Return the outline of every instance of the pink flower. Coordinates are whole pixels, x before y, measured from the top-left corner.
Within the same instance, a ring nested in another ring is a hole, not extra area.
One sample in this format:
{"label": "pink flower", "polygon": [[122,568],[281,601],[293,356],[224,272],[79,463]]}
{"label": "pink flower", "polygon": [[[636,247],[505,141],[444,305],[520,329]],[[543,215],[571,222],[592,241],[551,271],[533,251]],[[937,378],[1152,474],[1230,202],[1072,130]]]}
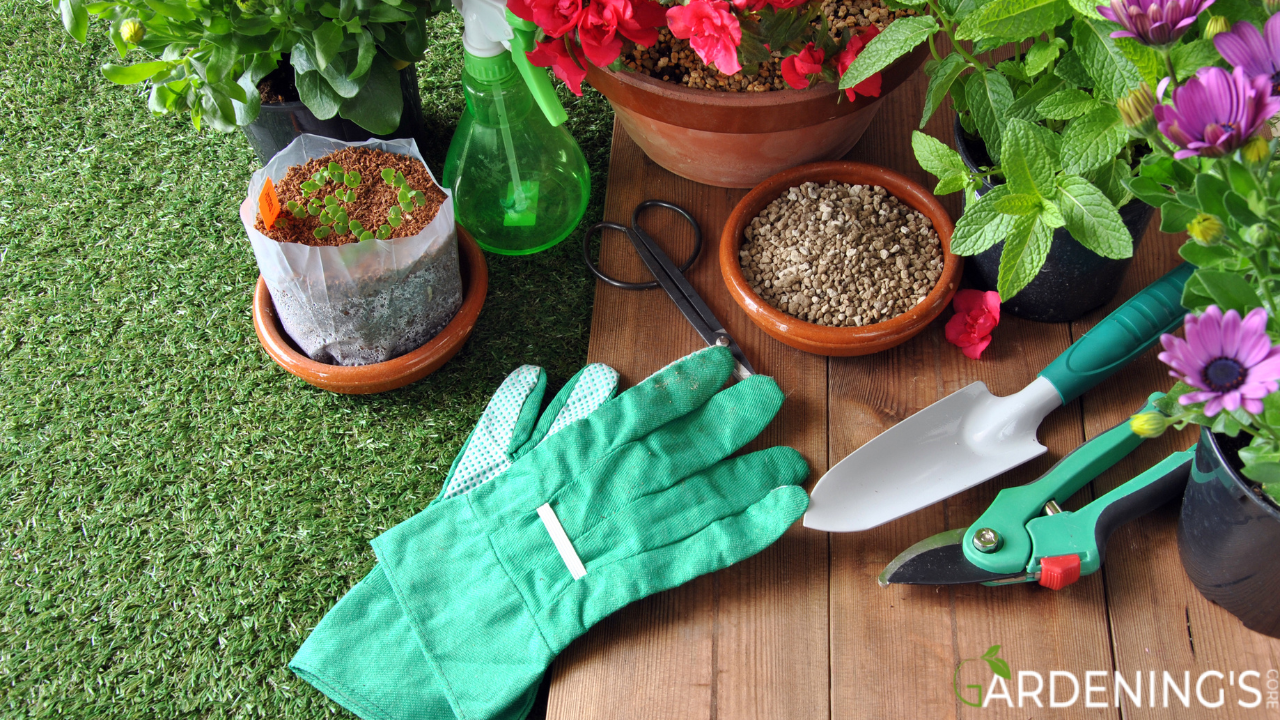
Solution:
{"label": "pink flower", "polygon": [[947,340],[962,349],[963,354],[972,359],[979,359],[982,353],[991,342],[990,334],[998,324],[1000,316],[1000,299],[997,292],[966,289],[958,291],[954,298],[953,304],[956,314],[951,317],[944,328],[944,333]]}
{"label": "pink flower", "polygon": [[563,37],[539,43],[536,49],[527,53],[527,57],[533,65],[540,67],[550,67],[556,76],[566,83],[570,90],[577,96],[582,96],[581,82],[587,75],[581,50],[576,48],[571,40]]}
{"label": "pink flower", "polygon": [[[875,25],[869,25],[858,34],[852,36],[846,46],[837,57],[837,73],[842,76],[866,45],[870,41],[878,35],[880,31]],[[852,102],[859,94],[868,97],[880,97],[882,85],[882,74],[878,72],[852,87],[845,90],[847,98]]]}
{"label": "pink flower", "polygon": [[767,4],[778,10],[782,10],[791,8],[806,4],[810,0],[766,0]]}
{"label": "pink flower", "polygon": [[1259,414],[1264,410],[1262,399],[1280,389],[1280,346],[1273,347],[1266,331],[1268,315],[1264,308],[1255,308],[1242,321],[1236,310],[1230,310],[1224,315],[1217,306],[1210,306],[1198,317],[1187,314],[1185,322],[1185,340],[1169,334],[1162,335],[1161,342],[1165,350],[1157,357],[1172,368],[1170,375],[1198,389],[1178,398],[1181,406],[1204,402],[1204,415],[1212,417],[1222,410],[1233,411],[1243,407],[1248,413]]}
{"label": "pink flower", "polygon": [[723,0],[691,0],[687,5],[676,5],[666,11],[668,27],[675,37],[689,40],[690,44],[701,60],[726,75],[732,75],[742,70],[737,55],[737,47],[741,41],[741,27],[729,4]]}
{"label": "pink flower", "polygon": [[825,54],[823,50],[816,48],[813,42],[809,44],[797,54],[789,56],[783,59],[781,65],[781,73],[787,84],[796,89],[806,89],[810,84],[809,75],[820,73]]}
{"label": "pink flower", "polygon": [[574,28],[586,12],[582,0],[508,0],[507,8],[519,18],[532,22],[553,38],[559,38]]}
{"label": "pink flower", "polygon": [[732,5],[740,12],[757,12],[764,9],[769,4],[769,0],[730,0]]}
{"label": "pink flower", "polygon": [[587,59],[594,64],[601,67],[607,66],[617,59],[621,51],[622,43],[619,34],[642,46],[649,47],[657,41],[659,27],[665,24],[665,12],[661,6],[650,0],[593,0],[581,17],[578,26],[578,36]]}

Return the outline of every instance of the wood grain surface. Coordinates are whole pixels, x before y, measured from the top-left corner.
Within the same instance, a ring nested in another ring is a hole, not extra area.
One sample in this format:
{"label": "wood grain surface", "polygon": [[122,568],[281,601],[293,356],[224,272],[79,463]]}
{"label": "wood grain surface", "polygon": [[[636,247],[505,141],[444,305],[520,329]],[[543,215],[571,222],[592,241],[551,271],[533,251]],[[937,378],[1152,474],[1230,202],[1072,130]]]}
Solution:
{"label": "wood grain surface", "polygon": [[[1201,672],[1280,668],[1280,642],[1246,630],[1235,618],[1202,598],[1186,578],[1176,553],[1176,504],[1122,527],[1113,538],[1102,570],[1057,593],[1037,585],[879,588],[875,577],[908,545],[943,530],[970,525],[1004,487],[1030,482],[1077,445],[1129,417],[1151,393],[1172,383],[1152,352],[1045,420],[1038,435],[1050,453],[984,485],[867,533],[827,534],[795,526],[776,545],[744,563],[627,607],[599,624],[566,651],[554,664],[547,717],[556,720],[615,718],[771,720],[782,718],[1240,718],[1278,716],[1277,711],[1240,709],[1235,700],[1251,698],[1228,687],[1226,706],[1212,710],[1171,699],[1171,709],[1145,707],[1148,671],[1197,678]],[[743,191],[713,188],[679,178],[651,162],[616,126],[604,218],[626,224],[639,201],[665,199],[689,209],[703,229],[705,248],[687,276],[759,371],[775,378],[788,397],[780,413],[752,447],[788,444],[800,450],[812,467],[808,488],[834,463],[907,416],[976,380],[999,396],[1015,392],[1115,306],[1178,263],[1179,236],[1161,235],[1154,221],[1138,250],[1116,301],[1078,323],[1053,325],[1004,318],[981,361],[970,361],[942,338],[945,315],[905,345],[868,357],[828,359],[788,348],[766,336],[731,302],[720,275],[716,254],[720,229]],[[618,368],[626,387],[704,344],[662,290],[627,292],[598,282],[588,359]],[[1071,671],[1083,685],[1086,671],[1143,675],[1144,708],[1112,707],[1113,680],[1105,679],[1107,708],[1086,707],[1083,696],[1067,708],[1050,708],[1047,687],[1038,708],[1028,698],[1020,709],[996,700],[985,708],[968,707],[952,688],[988,684],[993,674],[977,658],[995,643],[1015,674],[1010,689],[1016,707],[1018,672]],[[935,181],[913,160],[909,134],[918,124],[926,78],[922,72],[881,102],[878,117],[847,158],[887,166],[931,188]],[[1190,431],[1150,441],[1093,483],[1099,496],[1196,439]],[[650,279],[624,237],[610,233],[600,242],[601,267],[622,280]],[[643,224],[678,263],[693,245],[688,225],[657,210]],[[925,131],[951,144],[952,111],[944,106]],[[1066,506],[1077,508],[1097,496],[1089,486]],[[959,216],[959,198],[940,198],[954,218]],[[1218,686],[1210,682],[1205,693],[1212,700]]]}

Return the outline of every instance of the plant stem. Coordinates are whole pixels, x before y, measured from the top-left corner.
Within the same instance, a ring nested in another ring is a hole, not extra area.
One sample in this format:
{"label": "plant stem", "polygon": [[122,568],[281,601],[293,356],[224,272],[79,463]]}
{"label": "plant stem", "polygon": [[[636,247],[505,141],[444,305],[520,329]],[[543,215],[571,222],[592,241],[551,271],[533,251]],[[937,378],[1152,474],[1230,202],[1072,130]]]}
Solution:
{"label": "plant stem", "polygon": [[1163,58],[1168,72],[1168,76],[1176,82],[1177,78],[1171,56],[1171,50],[1169,46],[1165,46],[1158,49]]}

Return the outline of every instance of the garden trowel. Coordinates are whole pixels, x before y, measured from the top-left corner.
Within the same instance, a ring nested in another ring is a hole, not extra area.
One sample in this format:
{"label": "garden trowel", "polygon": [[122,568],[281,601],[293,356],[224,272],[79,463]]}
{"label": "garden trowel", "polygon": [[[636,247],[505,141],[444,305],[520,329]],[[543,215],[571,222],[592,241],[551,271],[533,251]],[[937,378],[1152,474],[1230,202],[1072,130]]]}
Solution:
{"label": "garden trowel", "polygon": [[1144,352],[1164,334],[1180,326],[1185,312],[1180,303],[1182,289],[1195,267],[1184,263],[1133,296],[1067,349],[1020,392],[1003,398],[992,395],[983,382],[976,382],[922,410],[874,438],[831,468],[816,484],[803,522],[806,527],[833,532],[869,530],[963,491],[1046,452],[1035,436],[1043,417],[1084,393]]}

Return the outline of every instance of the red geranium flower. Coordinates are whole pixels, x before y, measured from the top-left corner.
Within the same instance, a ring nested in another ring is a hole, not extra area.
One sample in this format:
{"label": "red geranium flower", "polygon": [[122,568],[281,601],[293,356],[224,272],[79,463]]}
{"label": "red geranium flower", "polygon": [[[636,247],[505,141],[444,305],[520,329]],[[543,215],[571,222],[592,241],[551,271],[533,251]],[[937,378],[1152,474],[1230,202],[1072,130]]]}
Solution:
{"label": "red geranium flower", "polygon": [[796,89],[804,89],[810,85],[809,75],[820,73],[825,54],[823,50],[816,48],[814,43],[810,43],[797,54],[789,56],[783,59],[781,65],[781,73],[787,84]]}
{"label": "red geranium flower", "polygon": [[582,0],[508,0],[507,8],[518,17],[534,23],[551,37],[558,38],[575,28],[586,11]]}
{"label": "red geranium flower", "polygon": [[783,10],[799,6],[807,3],[810,0],[766,0],[767,4],[778,10]]}
{"label": "red geranium flower", "polygon": [[733,13],[729,4],[723,0],[691,0],[687,5],[676,5],[666,11],[667,25],[675,37],[688,40],[691,46],[704,63],[715,66],[718,71],[726,75],[732,75],[742,70],[737,55],[737,48],[741,41],[741,29],[737,18]]}
{"label": "red geranium flower", "polygon": [[[874,25],[869,25],[859,33],[852,36],[844,49],[837,57],[837,69],[838,75],[843,76],[845,72],[866,45],[870,41],[879,34],[879,29]],[[848,99],[852,102],[859,95],[870,97],[879,97],[881,92],[882,74],[878,72],[851,88],[847,88],[845,92]]]}
{"label": "red geranium flower", "polygon": [[956,312],[949,320],[944,329],[946,339],[962,349],[963,354],[972,359],[978,359],[991,341],[990,333],[998,324],[1000,316],[1000,299],[998,293],[993,291],[985,292],[967,289],[958,291],[953,300],[953,306]]}
{"label": "red geranium flower", "polygon": [[581,17],[578,26],[578,36],[587,59],[597,66],[607,66],[617,59],[621,51],[622,43],[618,33],[642,46],[648,47],[657,42],[658,28],[665,24],[665,10],[655,2],[648,0],[593,0]]}
{"label": "red geranium flower", "polygon": [[527,53],[527,57],[533,65],[540,67],[550,67],[555,75],[563,81],[575,95],[582,96],[581,84],[587,73],[582,52],[573,41],[566,38],[558,38],[539,43],[535,49]]}

